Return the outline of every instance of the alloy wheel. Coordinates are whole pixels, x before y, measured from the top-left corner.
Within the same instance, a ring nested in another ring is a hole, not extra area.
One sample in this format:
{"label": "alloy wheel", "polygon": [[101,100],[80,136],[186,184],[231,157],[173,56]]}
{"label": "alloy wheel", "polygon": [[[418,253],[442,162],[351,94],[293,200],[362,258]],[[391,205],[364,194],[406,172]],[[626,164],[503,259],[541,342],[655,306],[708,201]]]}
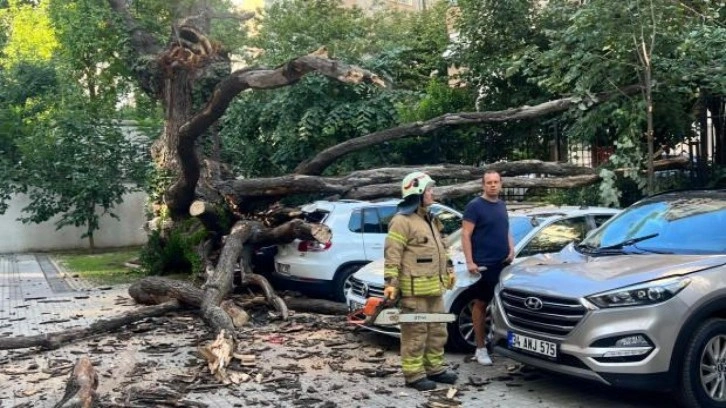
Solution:
{"label": "alloy wheel", "polygon": [[700,361],[700,378],[702,387],[708,396],[715,401],[722,402],[726,401],[726,335],[717,335],[710,340],[706,345],[702,353]]}
{"label": "alloy wheel", "polygon": [[466,306],[462,308],[457,318],[458,327],[459,335],[469,344],[473,347],[477,346],[476,345],[472,314],[472,310],[474,301],[472,299]]}

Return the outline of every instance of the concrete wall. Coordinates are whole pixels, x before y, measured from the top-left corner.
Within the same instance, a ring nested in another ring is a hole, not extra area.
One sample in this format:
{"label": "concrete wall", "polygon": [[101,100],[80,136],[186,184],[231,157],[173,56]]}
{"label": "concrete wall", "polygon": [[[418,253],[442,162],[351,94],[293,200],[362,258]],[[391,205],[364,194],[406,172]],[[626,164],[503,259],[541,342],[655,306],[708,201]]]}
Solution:
{"label": "concrete wall", "polygon": [[[0,253],[39,251],[66,249],[89,248],[88,238],[80,239],[86,229],[69,226],[56,231],[55,226],[56,218],[40,224],[25,224],[16,220],[22,215],[21,210],[30,203],[26,195],[17,195],[9,203],[9,207],[5,214],[0,215]],[[144,210],[146,195],[143,191],[126,195],[122,204],[116,207],[113,212],[121,219],[117,220],[107,215],[100,219],[100,229],[94,233],[95,246],[99,248],[141,245],[146,242],[146,233],[142,228],[145,221]]]}

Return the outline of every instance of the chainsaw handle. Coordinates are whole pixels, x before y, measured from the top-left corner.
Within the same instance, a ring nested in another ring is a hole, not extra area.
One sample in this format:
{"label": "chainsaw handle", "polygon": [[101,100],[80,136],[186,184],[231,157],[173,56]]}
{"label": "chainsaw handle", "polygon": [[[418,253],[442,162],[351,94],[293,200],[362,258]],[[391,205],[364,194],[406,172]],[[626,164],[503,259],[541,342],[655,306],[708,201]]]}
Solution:
{"label": "chainsaw handle", "polygon": [[401,299],[400,291],[399,291],[396,296],[396,297],[392,299],[388,298],[384,298],[383,304],[384,308],[393,307],[394,307],[398,304]]}

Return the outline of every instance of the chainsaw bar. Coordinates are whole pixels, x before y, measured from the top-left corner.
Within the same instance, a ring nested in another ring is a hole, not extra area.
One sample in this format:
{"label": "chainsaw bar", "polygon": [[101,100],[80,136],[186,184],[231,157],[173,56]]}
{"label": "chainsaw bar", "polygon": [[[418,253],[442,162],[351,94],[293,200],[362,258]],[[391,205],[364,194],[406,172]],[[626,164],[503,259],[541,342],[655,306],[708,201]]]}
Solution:
{"label": "chainsaw bar", "polygon": [[452,314],[440,313],[409,313],[401,314],[399,309],[395,308],[388,308],[380,311],[373,324],[380,325],[396,325],[400,323],[446,323],[455,321],[456,317]]}

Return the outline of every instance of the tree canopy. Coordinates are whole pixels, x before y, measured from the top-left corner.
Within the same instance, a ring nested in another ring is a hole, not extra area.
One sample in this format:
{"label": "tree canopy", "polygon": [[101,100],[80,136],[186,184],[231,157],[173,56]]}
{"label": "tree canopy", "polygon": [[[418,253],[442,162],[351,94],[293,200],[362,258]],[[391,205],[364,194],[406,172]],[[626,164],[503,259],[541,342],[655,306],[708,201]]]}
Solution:
{"label": "tree canopy", "polygon": [[[107,134],[103,126],[116,119],[142,115],[159,124],[164,106],[162,77],[147,69],[150,65],[172,61],[173,55],[160,56],[164,43],[188,45],[194,41],[189,26],[201,29],[217,59],[198,63],[199,77],[188,78],[192,91],[189,107],[180,112],[179,123],[221,119],[196,140],[204,155],[229,164],[233,172],[245,177],[283,175],[301,168],[299,164],[327,147],[399,125],[428,121],[451,112],[500,110],[525,105],[532,106],[564,96],[581,98],[578,108],[548,114],[536,121],[482,122],[440,127],[425,133],[355,150],[324,168],[327,176],[390,164],[419,165],[441,162],[477,165],[503,160],[549,159],[555,132],[567,140],[616,147],[609,168],[631,168],[626,174],[641,182],[640,169],[645,162],[646,101],[636,96],[596,103],[593,96],[643,82],[643,65],[638,52],[645,40],[652,69],[653,134],[656,145],[672,145],[698,136],[693,123],[702,122],[707,108],[715,115],[716,161],[726,160],[723,124],[725,9],[716,3],[667,0],[610,2],[597,0],[589,2],[516,0],[507,2],[461,0],[455,9],[443,2],[420,13],[345,8],[336,0],[275,2],[247,22],[225,0],[167,2],[154,0],[103,3],[87,0],[1,1],[0,22],[3,26],[0,80],[5,85],[0,96],[0,149],[7,174],[22,175],[18,163],[39,163],[24,157],[40,134],[49,133],[79,143],[77,149],[104,138],[80,138],[76,132],[85,126],[63,126],[82,110],[97,129],[86,129],[91,135]],[[364,82],[351,86],[317,74],[299,76],[293,86],[235,94],[225,103],[224,112],[205,117],[193,115],[207,103],[235,61],[244,61],[250,70],[281,64],[324,46],[327,54],[380,75],[386,87]],[[605,172],[604,201],[617,202],[612,172]],[[15,178],[12,185],[31,188],[30,178]],[[154,180],[166,180],[162,190],[174,182],[162,171]]]}

